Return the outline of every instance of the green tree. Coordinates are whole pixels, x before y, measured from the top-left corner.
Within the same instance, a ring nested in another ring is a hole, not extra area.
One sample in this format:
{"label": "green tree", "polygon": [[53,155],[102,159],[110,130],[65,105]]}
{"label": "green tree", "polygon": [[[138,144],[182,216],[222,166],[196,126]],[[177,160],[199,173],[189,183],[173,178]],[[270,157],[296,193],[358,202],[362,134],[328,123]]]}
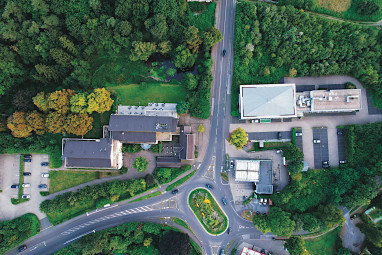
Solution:
{"label": "green tree", "polygon": [[168,26],[166,22],[166,17],[162,15],[158,14],[157,14],[152,17],[146,20],[144,24],[145,24],[146,29],[151,33],[155,41],[163,41],[166,39],[168,32]]}
{"label": "green tree", "polygon": [[301,237],[297,237],[293,236],[289,238],[286,243],[285,246],[288,250],[289,253],[295,255],[307,255],[309,254],[305,247],[305,242],[303,238]]}
{"label": "green tree", "polygon": [[230,144],[234,145],[236,148],[237,149],[242,149],[243,146],[247,144],[248,140],[248,136],[244,129],[243,129],[239,127],[230,134],[229,140]]}
{"label": "green tree", "polygon": [[321,223],[320,222],[316,217],[311,214],[308,213],[306,214],[301,215],[301,217],[303,224],[303,229],[306,231],[311,232],[315,232],[319,230],[320,228]]}
{"label": "green tree", "polygon": [[171,77],[174,77],[177,71],[175,71],[177,70],[173,68],[169,68],[166,72],[167,75]]}
{"label": "green tree", "polygon": [[203,43],[209,47],[211,47],[217,43],[222,40],[222,35],[220,31],[217,28],[213,27],[211,28],[205,32],[204,32],[202,37],[203,39]]}
{"label": "green tree", "polygon": [[73,59],[74,58],[62,49],[60,48],[54,48],[50,50],[50,53],[53,59],[59,64],[64,67],[70,67],[70,64]]}
{"label": "green tree", "polygon": [[49,109],[49,103],[48,98],[45,94],[44,92],[40,92],[34,97],[33,98],[33,103],[37,106],[40,111],[47,112]]}
{"label": "green tree", "polygon": [[199,47],[202,42],[202,41],[199,36],[199,29],[193,26],[192,26],[185,28],[183,38],[187,48],[191,50],[193,54],[197,52],[198,52]]}
{"label": "green tree", "polygon": [[185,101],[181,101],[177,103],[176,109],[178,114],[186,114],[188,111],[190,107],[190,103]]}
{"label": "green tree", "polygon": [[189,90],[195,90],[197,88],[198,82],[198,81],[194,74],[190,73],[186,73],[183,78],[182,81],[182,85],[184,86]]}
{"label": "green tree", "polygon": [[342,213],[342,210],[338,208],[334,205],[332,204],[328,204],[330,205],[319,205],[317,212],[318,217],[321,221],[323,226],[328,229],[338,226],[342,226],[344,224],[345,220],[345,219]]}
{"label": "green tree", "polygon": [[132,50],[130,57],[130,58],[132,61],[136,61],[140,60],[143,61],[147,61],[151,54],[155,52],[156,50],[156,44],[151,42],[144,42],[134,41],[132,44],[133,49]]}
{"label": "green tree", "polygon": [[191,68],[195,63],[195,62],[197,55],[192,54],[190,50],[183,45],[179,45],[175,50],[175,52],[174,63],[176,67],[181,69],[184,70],[188,68]]}
{"label": "green tree", "polygon": [[149,162],[144,157],[140,156],[141,157],[136,158],[134,162],[133,167],[137,169],[138,172],[141,172],[146,170],[149,164]]}
{"label": "green tree", "polygon": [[86,113],[87,111],[87,96],[83,93],[77,93],[70,98],[70,108],[71,112],[76,113]]}

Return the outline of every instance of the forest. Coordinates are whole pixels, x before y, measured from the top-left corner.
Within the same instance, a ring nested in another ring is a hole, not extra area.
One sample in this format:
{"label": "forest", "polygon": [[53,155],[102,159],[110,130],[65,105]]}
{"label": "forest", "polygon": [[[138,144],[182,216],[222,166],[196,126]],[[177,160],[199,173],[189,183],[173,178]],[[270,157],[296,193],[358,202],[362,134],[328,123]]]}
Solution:
{"label": "forest", "polygon": [[183,78],[172,82],[184,87],[187,94],[180,103],[180,113],[189,113],[194,117],[208,118],[210,111],[209,107],[212,70],[211,47],[222,38],[220,31],[214,28],[215,20],[214,16],[216,4],[188,3],[184,0],[165,0],[161,1],[145,0],[79,0],[59,1],[29,0],[17,1],[9,0],[0,2],[0,31],[1,35],[0,48],[0,80],[0,132],[6,139],[5,152],[11,151],[12,137],[7,134],[13,134],[15,143],[19,143],[17,138],[34,137],[40,141],[46,139],[43,143],[33,145],[34,139],[29,139],[30,146],[23,147],[23,151],[29,148],[36,153],[44,152],[60,145],[49,134],[64,134],[72,137],[85,135],[87,139],[99,137],[111,111],[119,99],[107,92],[104,87],[133,84],[144,87],[147,83],[159,85],[168,80],[159,80],[154,74],[154,62],[169,61],[176,69],[170,68],[166,71],[171,76],[178,72]]}
{"label": "forest", "polygon": [[[282,77],[333,75],[338,74],[348,74],[360,80],[365,87],[369,89],[377,106],[382,108],[382,81],[379,77],[381,70],[380,66],[381,56],[381,36],[376,28],[325,19],[297,9],[292,6],[278,6],[260,2],[253,3],[249,2],[243,2],[237,6],[234,48],[235,48],[233,85],[232,90],[232,95],[238,95],[239,85],[244,84],[278,83]],[[232,96],[232,115],[238,116],[238,96]]]}
{"label": "forest", "polygon": [[29,213],[30,214],[25,214],[19,217],[12,220],[0,222],[0,253],[3,254],[7,251],[21,244],[25,240],[35,235],[40,232],[40,222],[36,215]]}
{"label": "forest", "polygon": [[140,255],[145,254],[160,255],[169,255],[173,254],[186,255],[197,255],[199,254],[195,249],[196,244],[191,241],[187,234],[179,232],[178,230],[166,225],[146,222],[129,222],[110,229],[100,231],[83,237],[74,243],[55,253],[55,255],[64,255],[69,254],[73,255],[102,254],[119,254]]}

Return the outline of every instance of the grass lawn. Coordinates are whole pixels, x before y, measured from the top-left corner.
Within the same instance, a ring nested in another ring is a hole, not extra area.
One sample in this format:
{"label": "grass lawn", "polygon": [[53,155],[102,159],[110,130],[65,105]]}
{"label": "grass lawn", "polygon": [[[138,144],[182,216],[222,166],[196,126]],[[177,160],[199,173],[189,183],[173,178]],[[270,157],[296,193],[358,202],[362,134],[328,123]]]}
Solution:
{"label": "grass lawn", "polygon": [[212,196],[210,192],[203,188],[199,188],[193,191],[192,191],[188,198],[190,207],[207,232],[211,234],[220,234],[227,230],[228,225],[228,221],[227,217],[215,200]]}
{"label": "grass lawn", "polygon": [[174,223],[179,225],[189,230],[193,233],[194,233],[187,223],[183,220],[176,217],[171,217],[171,219]]}
{"label": "grass lawn", "polygon": [[50,183],[49,188],[49,193],[53,193],[73,187],[90,181],[106,177],[111,176],[119,175],[119,172],[102,172],[96,171],[98,172],[82,171],[72,171],[63,170],[59,171],[50,171],[49,174]]}
{"label": "grass lawn", "polygon": [[305,239],[305,244],[306,248],[309,252],[310,255],[322,255],[320,254],[330,255],[335,254],[335,243],[336,239],[339,234],[340,230],[340,227],[339,227],[322,236],[315,238],[309,239]]}
{"label": "grass lawn", "polygon": [[130,105],[145,106],[150,102],[169,103],[178,103],[178,102],[186,99],[187,93],[186,89],[183,86],[175,84],[144,83],[145,85],[132,84],[107,87],[108,90],[114,93],[118,96],[118,104],[126,105]]}
{"label": "grass lawn", "polygon": [[228,182],[228,174],[226,173],[221,173],[221,177],[226,181]]}
{"label": "grass lawn", "polygon": [[194,170],[194,171],[184,177],[173,183],[166,188],[166,191],[169,191],[179,186],[185,182],[189,179],[195,174],[197,170]]}
{"label": "grass lawn", "polygon": [[129,202],[130,203],[132,203],[148,199],[162,194],[162,192],[161,191],[157,191],[155,192],[154,192],[150,194],[144,196]]}
{"label": "grass lawn", "polygon": [[313,11],[337,17],[351,20],[362,21],[378,21],[382,19],[382,1],[378,0],[368,0],[375,3],[380,7],[378,12],[373,15],[360,15],[357,11],[359,2],[364,0],[317,0],[317,8]]}
{"label": "grass lawn", "polygon": [[[211,27],[215,27],[215,15],[216,3],[209,3],[206,10],[196,15],[189,9],[189,14],[191,26],[192,25],[196,27],[200,30],[206,30]],[[205,3],[192,3],[195,5],[199,4],[201,5],[205,5]]]}

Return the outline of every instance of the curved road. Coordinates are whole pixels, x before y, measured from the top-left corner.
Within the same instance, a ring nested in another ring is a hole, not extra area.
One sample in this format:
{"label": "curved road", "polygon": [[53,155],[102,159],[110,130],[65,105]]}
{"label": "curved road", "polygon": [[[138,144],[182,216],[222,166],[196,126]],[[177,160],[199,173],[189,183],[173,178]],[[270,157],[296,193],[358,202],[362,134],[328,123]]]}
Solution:
{"label": "curved road", "polygon": [[[82,236],[97,231],[115,226],[130,221],[158,221],[158,218],[171,217],[177,217],[183,219],[189,224],[196,236],[192,237],[200,246],[205,254],[216,254],[229,243],[234,240],[254,238],[259,238],[261,233],[256,229],[252,223],[239,216],[234,209],[233,200],[229,185],[224,185],[221,181],[220,173],[225,163],[225,140],[228,136],[229,131],[230,115],[230,91],[232,79],[233,63],[233,49],[235,6],[235,0],[220,0],[217,5],[217,27],[223,35],[223,39],[214,49],[214,55],[216,55],[211,118],[210,123],[211,127],[207,151],[204,160],[196,174],[187,182],[179,188],[179,193],[174,196],[169,192],[153,198],[130,204],[123,202],[114,204],[110,207],[91,212],[47,229],[26,241],[28,248],[23,254],[38,255],[50,254],[63,248]],[[208,234],[201,225],[188,206],[188,193],[196,187],[205,187],[206,182],[211,184],[215,187],[211,191],[229,218],[229,223],[232,230],[230,236],[226,232],[217,236]],[[216,159],[214,177],[213,179],[205,177],[213,157]],[[226,197],[227,205],[222,205],[221,197]],[[226,48],[226,57],[222,57],[222,50]],[[8,254],[18,254],[15,249]],[[168,207],[170,202],[175,205]]]}

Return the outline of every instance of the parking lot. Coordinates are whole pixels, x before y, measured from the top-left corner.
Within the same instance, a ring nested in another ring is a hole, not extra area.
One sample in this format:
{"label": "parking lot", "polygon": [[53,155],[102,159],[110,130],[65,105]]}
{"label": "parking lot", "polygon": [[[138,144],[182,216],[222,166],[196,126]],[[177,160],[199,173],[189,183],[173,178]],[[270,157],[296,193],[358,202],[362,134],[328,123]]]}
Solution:
{"label": "parking lot", "polygon": [[[42,162],[49,162],[49,158],[48,155],[32,154],[32,162],[24,162],[24,172],[29,172],[32,174],[29,176],[24,176],[24,183],[30,184],[30,187],[23,188],[23,194],[31,196],[31,200],[40,197],[40,191],[48,191],[49,183],[49,177],[42,177],[42,173],[49,173],[49,166],[42,166]],[[46,185],[46,188],[39,188],[39,185]]]}
{"label": "parking lot", "polygon": [[[298,148],[299,146],[299,148],[303,153],[303,144],[302,133],[302,129],[296,129],[296,144]],[[299,135],[300,134],[302,135]]]}
{"label": "parking lot", "polygon": [[[248,135],[248,140],[253,141],[269,141],[276,142],[281,141],[279,142],[286,141],[290,141],[292,136],[292,135],[291,131],[279,131],[281,132],[276,131],[274,132],[249,132]],[[279,132],[281,137],[279,137],[278,138]]]}
{"label": "parking lot", "polygon": [[3,190],[2,191],[1,195],[7,197],[10,201],[10,198],[17,198],[18,196],[18,189],[16,188],[11,188],[11,185],[19,185],[19,180],[20,160],[20,156],[18,155],[12,155],[6,154],[4,155],[0,155],[0,190]]}
{"label": "parking lot", "polygon": [[[338,155],[339,161],[344,161],[346,160],[345,147],[345,139],[344,135],[338,135],[337,136],[338,144]],[[341,129],[337,129],[337,133],[338,134],[338,132],[343,132]]]}
{"label": "parking lot", "polygon": [[314,168],[317,169],[321,169],[323,161],[329,161],[328,139],[327,127],[324,127],[320,128],[313,128],[313,139],[318,141],[319,139],[320,143],[315,143],[313,144],[314,154]]}

